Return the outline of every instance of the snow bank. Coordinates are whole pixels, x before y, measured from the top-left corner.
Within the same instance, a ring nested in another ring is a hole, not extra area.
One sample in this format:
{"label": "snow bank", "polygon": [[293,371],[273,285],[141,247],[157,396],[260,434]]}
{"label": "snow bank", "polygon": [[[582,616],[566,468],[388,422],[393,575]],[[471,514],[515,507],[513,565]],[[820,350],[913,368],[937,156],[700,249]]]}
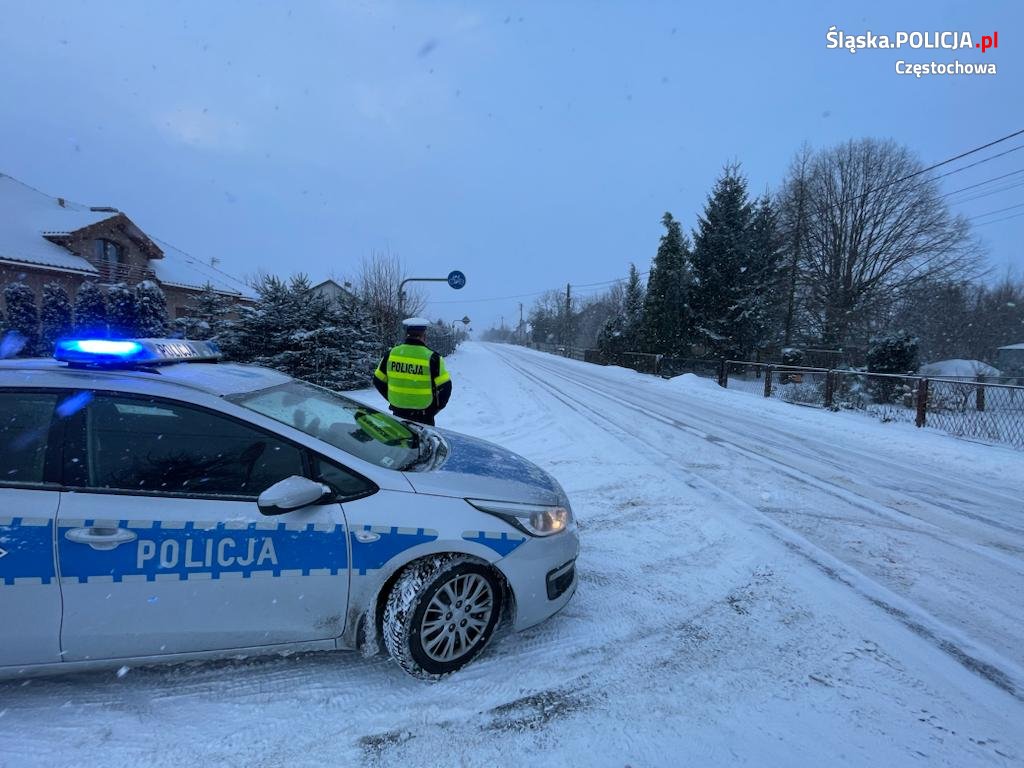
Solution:
{"label": "snow bank", "polygon": [[687,373],[668,379],[668,383],[675,387],[686,389],[694,388],[709,389],[721,389],[716,381],[712,379],[698,376],[692,373]]}

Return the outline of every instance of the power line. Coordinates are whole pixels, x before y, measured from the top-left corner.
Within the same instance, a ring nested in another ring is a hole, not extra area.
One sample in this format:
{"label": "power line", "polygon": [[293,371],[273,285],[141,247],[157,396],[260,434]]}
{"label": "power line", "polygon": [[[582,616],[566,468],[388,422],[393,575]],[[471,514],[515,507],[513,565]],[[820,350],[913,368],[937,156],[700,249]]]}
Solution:
{"label": "power line", "polygon": [[[586,284],[573,285],[576,288],[584,288],[608,285],[628,280],[629,276],[610,280]],[[648,270],[638,274],[638,276],[642,277],[649,274],[651,270]]]}
{"label": "power line", "polygon": [[1005,221],[1022,217],[1024,213],[1020,213],[1004,217],[997,219],[978,223],[976,226],[982,226],[986,225]]}
{"label": "power line", "polygon": [[1012,153],[1024,149],[1024,145],[1019,145],[1012,148],[953,170],[936,176],[928,181],[933,181],[953,175]]}
{"label": "power line", "polygon": [[1003,193],[1024,186],[1024,181],[1013,184],[1009,184],[986,192],[980,193],[954,202],[960,206],[961,205],[994,195]]}
{"label": "power line", "polygon": [[[845,200],[834,203],[834,207],[860,199],[975,154],[1024,134],[1024,128],[946,159],[940,161]],[[932,183],[942,178],[957,174],[1020,150],[1024,148],[1024,144],[1014,147],[930,178],[915,187]],[[553,288],[514,295],[461,300],[457,299],[428,302],[428,304],[481,303],[526,298],[558,290]],[[942,198],[1023,172],[1024,168],[938,196]],[[621,282],[629,278],[626,277],[592,283],[576,285],[576,289],[597,287]],[[1022,206],[1017,205],[973,217],[969,221]],[[649,275],[649,270],[639,274],[643,276]],[[1013,216],[1005,218],[1017,218]]]}
{"label": "power line", "polygon": [[939,196],[941,199],[961,192],[970,190],[1017,174],[1024,173],[1024,169],[1019,169],[1014,171],[984,180],[980,182],[945,193]]}
{"label": "power line", "polygon": [[427,304],[452,304],[477,303],[493,301],[502,301],[523,298],[540,295],[551,291],[558,292],[558,289],[545,289],[528,293],[497,297],[492,297],[472,299],[459,299],[432,301],[428,301]]}
{"label": "power line", "polygon": [[[501,301],[538,296],[550,292],[555,292],[560,293],[560,289],[550,288],[526,293],[506,296],[459,300],[461,299],[457,299],[434,301],[426,302],[431,305],[436,304],[451,304],[478,303],[496,301]],[[572,284],[573,289],[591,288],[608,285],[628,280],[628,277],[623,277],[610,280],[586,284]],[[649,274],[650,270],[638,274],[642,277]]]}
{"label": "power line", "polygon": [[[1024,133],[1024,128],[1001,138],[926,167],[849,198],[839,201],[828,207],[833,208],[856,201],[946,165],[1008,140]],[[943,178],[956,174],[1014,152],[1024,149],[1024,144],[925,180],[919,184],[913,185],[910,189],[921,187]]]}
{"label": "power line", "polygon": [[980,214],[978,214],[970,219],[970,221],[974,221],[975,219],[982,218],[987,216],[1005,212],[1011,210],[1019,208],[1024,207],[1024,203],[1020,203],[1014,205]]}

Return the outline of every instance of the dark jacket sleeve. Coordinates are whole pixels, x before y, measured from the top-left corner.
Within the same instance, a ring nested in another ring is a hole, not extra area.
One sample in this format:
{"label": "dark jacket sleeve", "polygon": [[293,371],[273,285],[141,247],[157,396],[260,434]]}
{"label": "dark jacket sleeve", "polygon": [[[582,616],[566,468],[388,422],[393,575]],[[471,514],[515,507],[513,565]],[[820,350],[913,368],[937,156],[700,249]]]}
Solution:
{"label": "dark jacket sleeve", "polygon": [[437,411],[445,408],[449,401],[452,391],[452,384],[450,380],[437,387],[436,399],[437,405]]}
{"label": "dark jacket sleeve", "polygon": [[434,402],[429,410],[433,415],[445,408],[449,401],[452,391],[452,383],[443,365],[441,356],[435,352],[430,359],[430,369],[431,381],[434,382],[444,373],[443,380],[441,384],[434,383]]}
{"label": "dark jacket sleeve", "polygon": [[372,378],[372,382],[376,390],[386,399],[388,394],[387,373],[387,364],[390,354],[389,350],[384,356],[376,369]]}

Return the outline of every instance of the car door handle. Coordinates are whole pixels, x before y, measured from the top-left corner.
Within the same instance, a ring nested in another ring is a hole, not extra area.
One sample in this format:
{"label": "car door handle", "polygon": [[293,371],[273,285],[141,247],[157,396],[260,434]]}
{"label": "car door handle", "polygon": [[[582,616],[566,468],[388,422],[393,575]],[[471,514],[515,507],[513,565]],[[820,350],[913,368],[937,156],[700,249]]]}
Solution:
{"label": "car door handle", "polygon": [[113,549],[121,544],[137,540],[137,534],[130,530],[119,528],[90,527],[88,528],[76,528],[68,530],[65,534],[65,538],[71,542],[87,544],[96,550],[108,550]]}

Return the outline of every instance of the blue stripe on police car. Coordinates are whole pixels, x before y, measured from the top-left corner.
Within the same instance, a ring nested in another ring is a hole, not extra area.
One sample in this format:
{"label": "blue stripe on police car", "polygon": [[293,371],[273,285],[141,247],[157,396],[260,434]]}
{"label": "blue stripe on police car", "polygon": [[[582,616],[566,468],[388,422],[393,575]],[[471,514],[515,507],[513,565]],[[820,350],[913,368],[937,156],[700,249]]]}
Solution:
{"label": "blue stripe on police car", "polygon": [[15,517],[11,518],[0,518],[0,549],[5,553],[0,559],[0,585],[14,585],[16,580],[26,579],[39,580],[44,584],[50,583],[55,574],[52,552],[53,530],[52,521],[44,518],[32,518]]}
{"label": "blue stripe on police car", "polygon": [[348,568],[348,555],[343,525],[308,524],[301,526],[279,523],[271,527],[266,523],[231,524],[186,522],[173,525],[156,521],[144,527],[122,519],[116,526],[137,533],[136,541],[108,550],[96,550],[90,546],[65,540],[67,532],[80,526],[91,527],[98,521],[86,520],[79,523],[61,521],[58,531],[59,560],[61,577],[85,583],[91,578],[102,577],[118,582],[127,577],[142,577],[153,582],[158,576],[175,575],[182,580],[200,574],[216,580],[227,574],[237,574],[249,579],[254,572],[268,571],[276,577],[283,571],[292,571],[307,575],[312,571],[327,572],[333,575]]}
{"label": "blue stripe on police car", "polygon": [[463,540],[481,544],[490,548],[503,557],[512,552],[526,540],[525,536],[505,532],[471,531],[465,531],[462,536]]}
{"label": "blue stripe on police car", "polygon": [[[252,522],[247,524],[187,522],[173,524],[154,522],[84,520],[61,522],[58,531],[60,573],[62,578],[83,583],[98,578],[120,582],[127,578],[142,578],[151,581],[170,575],[182,580],[197,577],[217,579],[236,574],[248,579],[256,572],[268,572],[272,575],[324,573],[335,575],[347,569],[349,553],[343,525]],[[437,530],[366,525],[351,535],[352,566],[360,575],[381,568],[389,561],[409,548],[438,539]],[[137,540],[112,549],[96,550],[89,546],[66,540],[67,532],[79,527],[92,527],[99,522],[137,533]],[[38,550],[33,563],[36,577],[44,556],[53,566],[47,550]],[[374,533],[377,539],[362,542],[356,534],[364,531]]]}

